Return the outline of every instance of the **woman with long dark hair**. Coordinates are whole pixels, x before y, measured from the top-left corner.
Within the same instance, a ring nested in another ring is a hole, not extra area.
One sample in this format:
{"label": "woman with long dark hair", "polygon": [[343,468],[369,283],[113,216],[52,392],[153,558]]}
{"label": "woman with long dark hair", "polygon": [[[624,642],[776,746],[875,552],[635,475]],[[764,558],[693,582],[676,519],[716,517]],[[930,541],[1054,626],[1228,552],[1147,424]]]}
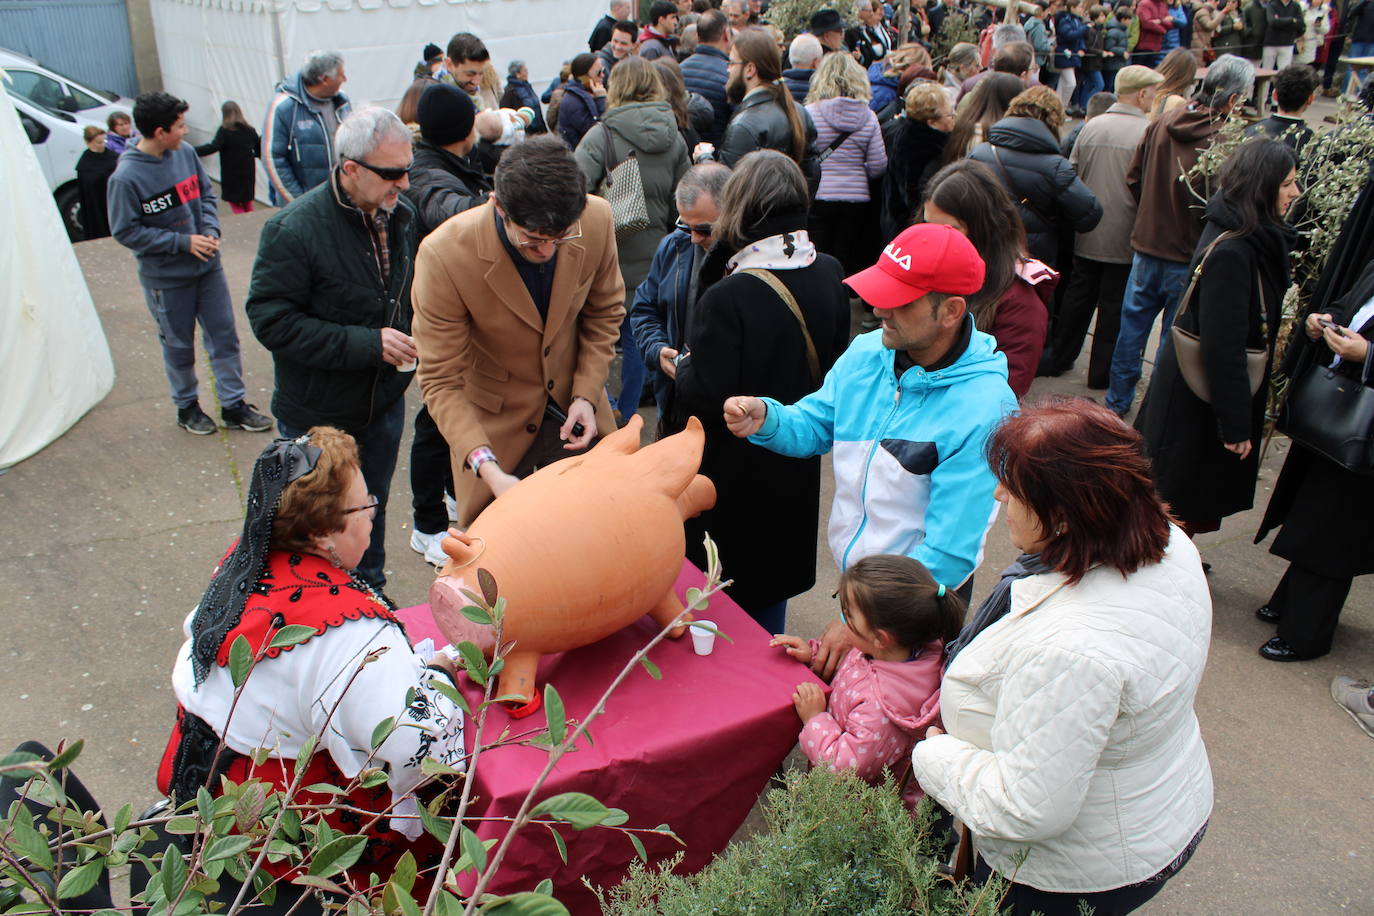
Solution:
{"label": "woman with long dark hair", "polygon": [[211,142],[196,147],[197,156],[219,153],[220,157],[222,197],[234,213],[253,213],[256,184],[255,160],[261,157],[261,145],[258,133],[246,120],[239,105],[233,101],[225,101],[222,106],[222,123]]}
{"label": "woman with long dark hair", "polygon": [[1202,370],[1210,392],[1210,401],[1200,398],[1184,379],[1172,338],[1166,338],[1136,425],[1145,438],[1160,493],[1189,535],[1218,530],[1223,518],[1253,506],[1270,369],[1267,362],[1258,390],[1252,391],[1247,372],[1247,350],[1266,350],[1271,362],[1280,320],[1282,299],[1289,284],[1289,231],[1283,217],[1299,194],[1293,153],[1281,142],[1257,137],[1242,143],[1223,165],[1218,177],[1221,188],[1208,202],[1204,229],[1193,258],[1193,271],[1200,271],[1191,298],[1180,302],[1174,326],[1199,337]]}
{"label": "woman with long dark hair", "polygon": [[605,65],[601,58],[591,53],[582,53],[573,58],[568,79],[563,87],[563,92],[558,105],[557,130],[569,147],[575,150],[582,138],[606,110],[606,90],[603,83]]}
{"label": "woman with long dark hair", "polygon": [[996,177],[981,163],[966,159],[944,167],[931,178],[926,190],[923,221],[951,226],[967,236],[985,263],[985,278],[981,290],[967,300],[976,328],[995,337],[998,349],[1007,357],[1010,386],[1019,399],[1031,386],[1046,338],[1049,319],[1049,303],[1059,278],[1055,272],[1027,254],[1024,228],[1014,203]]}
{"label": "woman with long dark hair", "polygon": [[972,148],[986,139],[988,129],[995,123],[1003,118],[1011,101],[1025,89],[1024,83],[1018,78],[1010,74],[994,73],[979,81],[958,113],[944,149],[944,163],[949,164],[965,157]]}
{"label": "woman with long dark hair", "polygon": [[716,540],[721,561],[734,581],[730,595],[770,633],[783,633],[787,600],[814,585],[821,460],[788,458],[735,437],[726,427],[721,406],[729,396],[749,391],[790,404],[816,390],[849,341],[849,302],[839,261],[815,250],[806,230],[809,192],[801,171],[789,156],[773,150],[758,150],[740,160],[720,195],[715,244],[699,271],[704,293],[688,313],[684,350],[677,363],[675,412],[680,423],[695,414],[705,427],[707,441],[700,471],[716,484],[716,507],[688,521],[688,556],[699,566],[706,561],[701,537],[707,532]]}

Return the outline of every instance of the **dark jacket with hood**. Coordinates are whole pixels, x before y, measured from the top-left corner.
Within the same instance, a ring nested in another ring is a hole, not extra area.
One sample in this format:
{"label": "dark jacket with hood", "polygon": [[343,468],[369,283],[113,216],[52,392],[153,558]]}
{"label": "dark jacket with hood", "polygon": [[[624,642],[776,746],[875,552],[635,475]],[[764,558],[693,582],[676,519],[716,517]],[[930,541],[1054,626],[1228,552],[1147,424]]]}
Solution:
{"label": "dark jacket with hood", "polygon": [[949,135],[922,121],[913,120],[903,116],[892,120],[885,131],[890,141],[887,170],[882,181],[881,229],[885,243],[916,221],[917,212],[922,205],[925,184],[941,166],[945,145]]}
{"label": "dark jacket with hood", "polygon": [[107,204],[109,225],[113,238],[136,254],[140,284],[147,289],[167,289],[193,284],[204,275],[223,268],[218,250],[204,261],[190,253],[190,235],[197,234],[221,237],[215,194],[205,170],[191,146],[186,143],[155,157],[131,144],[120,158],[107,183]]}
{"label": "dark jacket with hood", "polygon": [[1058,141],[1044,123],[1034,118],[1006,117],[989,128],[987,142],[981,143],[970,152],[969,157],[985,164],[1001,181],[1017,204],[1026,230],[1029,253],[1051,267],[1057,266],[1060,232],[1089,232],[1101,220],[1103,210],[1095,195],[1078,177],[1072,164],[1060,153]]}
{"label": "dark jacket with hood", "polygon": [[460,157],[423,139],[414,142],[414,156],[409,178],[409,186],[403,193],[415,207],[419,220],[417,239],[422,239],[450,217],[485,202],[492,188],[481,168],[471,157]]}
{"label": "dark jacket with hood", "polygon": [[714,109],[715,117],[711,132],[703,134],[703,140],[718,144],[730,119],[732,108],[727,99],[725,89],[728,78],[728,54],[713,46],[698,45],[688,57],[680,63],[685,86],[689,91],[700,95],[708,100]]}
{"label": "dark jacket with hood", "polygon": [[576,159],[585,177],[588,193],[601,193],[606,174],[633,153],[638,163],[649,219],[648,227],[637,232],[617,236],[620,268],[628,296],[645,277],[659,241],[672,230],[677,214],[673,195],[678,181],[690,166],[688,151],[671,107],[667,101],[629,103],[607,110],[602,124],[594,126],[584,135],[575,152]]}
{"label": "dark jacket with hood", "polygon": [[665,346],[682,352],[687,315],[696,287],[694,275],[700,267],[701,248],[693,244],[688,233],[674,228],[659,244],[646,277],[634,292],[629,318],[638,352],[648,370],[660,416],[667,423],[672,423],[675,382],[662,372],[658,355]]}
{"label": "dark jacket with hood", "polygon": [[1090,26],[1082,17],[1067,11],[1062,11],[1056,14],[1055,21],[1056,44],[1053,62],[1056,69],[1078,69],[1084,61],[1080,54],[1071,52],[1082,52],[1085,47],[1085,34]]}
{"label": "dark jacket with hood", "polygon": [[351,432],[365,427],[401,398],[416,373],[400,373],[382,358],[380,328],[393,327],[409,335],[412,321],[411,290],[417,241],[415,208],[402,194],[391,214],[388,227],[389,271],[383,279],[365,215],[341,194],[335,175],[271,217],[262,228],[245,310],[255,336],[272,353],[276,377],[271,410],[282,423],[300,428],[327,424]]}
{"label": "dark jacket with hood", "polygon": [[783,71],[782,75],[783,81],[793,98],[799,105],[804,103],[810,88],[811,80],[815,73],[815,69],[790,68]]}
{"label": "dark jacket with hood", "polygon": [[[1281,471],[1255,540],[1258,544],[1275,526],[1283,525],[1270,548],[1270,552],[1330,579],[1374,574],[1374,490],[1369,480],[1294,442]],[[1325,309],[1339,326],[1348,327],[1358,310],[1374,296],[1374,261],[1370,261],[1352,287]],[[1290,355],[1297,358],[1290,377],[1297,377],[1312,363],[1328,367],[1336,356],[1322,340],[1312,341],[1296,326],[1291,337]],[[1362,377],[1374,379],[1374,345],[1364,361],[1342,360],[1334,370],[1357,385]],[[1351,330],[1374,342],[1374,318]]]}
{"label": "dark jacket with hood", "polygon": [[[1246,370],[1246,348],[1264,348],[1272,352],[1279,325],[1282,297],[1289,283],[1289,235],[1282,225],[1268,221],[1249,234],[1220,241],[1205,262],[1190,302],[1180,304],[1176,325],[1200,336],[1202,361],[1212,394],[1210,405],[1193,394],[1182,377],[1171,338],[1167,335],[1136,425],[1144,437],[1159,492],[1179,520],[1195,522],[1213,521],[1252,507],[1268,388],[1268,369],[1257,393],[1251,395]],[[1206,221],[1193,262],[1195,268],[1206,249],[1221,233],[1240,229],[1240,217],[1219,191],[1206,206]],[[1252,442],[1252,453],[1243,460],[1224,448],[1224,443]]]}
{"label": "dark jacket with hood", "polygon": [[1189,263],[1202,230],[1202,211],[1191,188],[1179,179],[1195,165],[1201,153],[1208,148],[1226,119],[1199,103],[1194,102],[1158,116],[1147,128],[1127,171],[1127,186],[1139,204],[1130,242],[1136,252],[1175,263]]}
{"label": "dark jacket with hood", "polygon": [[[277,85],[275,95],[267,110],[262,138],[262,146],[266,154],[263,159],[271,185],[272,203],[282,206],[328,180],[335,163],[333,136],[324,119],[310,104],[302,76],[299,72]],[[347,96],[340,92],[322,104],[332,104],[337,121],[341,122],[352,110]]]}
{"label": "dark jacket with hood", "polygon": [[[820,496],[820,458],[789,458],[734,436],[725,427],[720,406],[732,393],[749,392],[791,404],[820,387],[811,375],[800,325],[784,303],[760,278],[743,273],[721,276],[734,251],[718,243],[703,263],[700,282],[704,291],[688,313],[685,341],[688,354],[678,366],[675,410],[678,423],[695,414],[705,426],[706,442],[700,472],[716,484],[716,507],[687,522],[688,558],[704,563],[703,533],[709,532],[718,545],[721,561],[733,568],[732,598],[747,610],[762,608],[808,590],[814,583]],[[822,377],[849,344],[849,299],[838,260],[820,253],[809,267],[772,271],[796,299],[816,349]],[[766,225],[746,228],[746,238],[763,239],[805,226],[806,212],[774,213]]]}
{"label": "dark jacket with hood", "polygon": [[593,96],[578,80],[571,78],[564,85],[564,90],[558,107],[557,130],[569,147],[575,149],[583,137],[605,111],[606,98]]}

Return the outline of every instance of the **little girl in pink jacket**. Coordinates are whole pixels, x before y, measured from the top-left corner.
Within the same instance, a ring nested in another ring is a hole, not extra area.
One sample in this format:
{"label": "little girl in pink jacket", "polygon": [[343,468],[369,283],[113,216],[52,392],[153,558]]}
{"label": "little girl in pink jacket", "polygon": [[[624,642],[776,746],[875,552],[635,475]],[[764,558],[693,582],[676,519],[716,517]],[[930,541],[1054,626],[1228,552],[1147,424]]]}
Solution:
{"label": "little girl in pink jacket", "polygon": [[[792,700],[803,723],[799,743],[812,765],[823,763],[835,770],[853,768],[862,779],[877,785],[888,768],[901,780],[909,767],[912,748],[928,727],[939,722],[939,693],[945,642],[958,634],[964,615],[963,602],[944,586],[936,583],[924,565],[904,555],[875,555],[858,561],[842,574],[839,587],[842,619],[847,626],[852,647],[835,671],[828,702],[822,690],[812,683],[799,684]],[[781,634],[771,641],[799,661],[809,664],[819,643]],[[903,790],[903,800],[913,809],[924,793],[914,779]]]}

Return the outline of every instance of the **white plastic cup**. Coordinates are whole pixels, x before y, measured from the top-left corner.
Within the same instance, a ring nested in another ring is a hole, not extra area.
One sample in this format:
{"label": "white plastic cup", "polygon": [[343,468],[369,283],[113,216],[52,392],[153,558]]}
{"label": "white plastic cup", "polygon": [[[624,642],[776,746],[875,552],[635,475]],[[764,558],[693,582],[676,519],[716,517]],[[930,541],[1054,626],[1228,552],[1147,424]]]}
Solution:
{"label": "white plastic cup", "polygon": [[712,654],[715,635],[715,622],[708,620],[696,620],[689,623],[694,650],[697,655],[704,656]]}
{"label": "white plastic cup", "polygon": [[396,370],[400,373],[410,373],[415,372],[418,366],[418,359],[414,359],[398,366]]}

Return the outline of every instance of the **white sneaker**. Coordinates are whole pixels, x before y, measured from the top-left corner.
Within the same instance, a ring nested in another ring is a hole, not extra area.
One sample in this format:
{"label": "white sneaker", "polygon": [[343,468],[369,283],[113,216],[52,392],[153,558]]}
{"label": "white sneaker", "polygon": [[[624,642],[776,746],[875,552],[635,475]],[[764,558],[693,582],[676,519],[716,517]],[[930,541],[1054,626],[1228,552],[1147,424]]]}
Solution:
{"label": "white sneaker", "polygon": [[458,509],[455,498],[445,493],[444,499],[448,518],[451,523],[456,523],[458,515]]}
{"label": "white sneaker", "polygon": [[423,556],[427,563],[437,567],[441,567],[448,562],[449,558],[442,548],[442,542],[448,536],[446,531],[433,534],[427,534],[416,530],[411,533],[410,547]]}

